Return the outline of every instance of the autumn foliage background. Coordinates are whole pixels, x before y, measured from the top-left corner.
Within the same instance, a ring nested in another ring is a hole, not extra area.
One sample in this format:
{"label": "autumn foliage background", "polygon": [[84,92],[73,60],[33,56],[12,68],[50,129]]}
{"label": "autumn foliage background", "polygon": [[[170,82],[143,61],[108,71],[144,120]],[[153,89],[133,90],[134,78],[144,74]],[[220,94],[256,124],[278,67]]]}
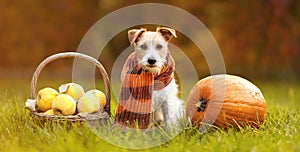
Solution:
{"label": "autumn foliage background", "polygon": [[[62,0],[58,1],[44,0],[18,1],[0,0],[0,45],[0,75],[2,79],[15,77],[29,80],[36,67],[43,59],[52,54],[65,51],[76,50],[81,39],[90,27],[102,17],[113,11],[126,6],[144,2],[152,2],[163,3],[173,5],[183,9],[194,15],[206,25],[215,38],[223,54],[228,74],[229,73],[240,75],[249,78],[262,80],[271,79],[283,81],[290,81],[299,80],[300,72],[300,1],[296,0],[256,0],[250,1],[234,0],[230,1],[224,0],[178,1],[168,0],[164,1],[130,0],[115,1],[109,0],[91,0],[87,1],[75,0]],[[210,74],[205,59],[199,52],[193,43],[182,34],[179,33],[178,39],[171,41],[191,58],[200,78]],[[114,37],[106,47],[99,60],[103,62],[109,73],[115,60],[118,56],[129,44],[127,39],[126,30]],[[72,63],[69,61],[65,62],[60,61],[52,63],[44,76],[69,77]]]}

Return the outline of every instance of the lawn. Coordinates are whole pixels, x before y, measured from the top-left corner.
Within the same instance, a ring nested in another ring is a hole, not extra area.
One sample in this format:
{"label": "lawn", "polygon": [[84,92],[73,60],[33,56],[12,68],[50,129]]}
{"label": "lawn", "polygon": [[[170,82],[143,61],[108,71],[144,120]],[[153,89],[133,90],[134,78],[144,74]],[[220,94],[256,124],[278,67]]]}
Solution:
{"label": "lawn", "polygon": [[[239,130],[235,129],[222,130],[213,128],[203,134],[194,127],[186,126],[184,130],[172,140],[164,144],[152,148],[135,151],[285,151],[300,151],[300,86],[296,83],[276,83],[258,82],[256,83],[263,93],[267,102],[268,112],[266,119],[262,126],[258,129],[247,127]],[[29,111],[23,107],[25,102],[29,95],[29,82],[25,81],[0,80],[0,95],[0,151],[44,151],[42,152],[51,151],[131,151],[132,149],[122,148],[109,143],[95,135],[88,126],[80,124],[75,124],[70,127],[64,124],[48,124],[44,127],[41,127],[35,123],[29,115]],[[108,133],[108,137],[124,143],[131,141],[132,134],[129,133],[125,135],[121,133],[113,134]],[[144,140],[133,140],[132,144],[147,144]],[[62,82],[50,82],[54,87]],[[156,139],[160,139],[159,133]],[[46,84],[44,81],[40,83]]]}

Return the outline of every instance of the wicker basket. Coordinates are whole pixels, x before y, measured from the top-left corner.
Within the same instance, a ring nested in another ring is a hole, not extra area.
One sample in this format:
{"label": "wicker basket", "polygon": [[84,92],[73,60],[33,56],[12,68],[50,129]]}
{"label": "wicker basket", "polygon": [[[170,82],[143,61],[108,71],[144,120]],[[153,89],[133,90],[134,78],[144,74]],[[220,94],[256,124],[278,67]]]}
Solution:
{"label": "wicker basket", "polygon": [[[26,101],[26,107],[30,110],[30,114],[33,119],[42,122],[61,122],[65,121],[70,122],[74,122],[95,121],[108,121],[110,117],[110,84],[108,76],[106,71],[102,65],[99,61],[87,55],[75,52],[63,52],[65,53],[60,53],[50,56],[41,62],[35,71],[32,77],[30,91],[30,97],[31,98]],[[37,81],[40,74],[40,73],[47,64],[55,60],[59,59],[68,58],[73,58],[79,58],[87,61],[95,65],[98,70],[101,74],[103,78],[105,86],[106,91],[105,96],[106,94],[106,104],[102,111],[97,112],[97,113],[81,115],[72,115],[68,116],[56,115],[49,115],[42,113],[38,113],[35,108],[32,107],[36,100],[35,101],[36,87]],[[30,106],[31,103],[31,108]]]}

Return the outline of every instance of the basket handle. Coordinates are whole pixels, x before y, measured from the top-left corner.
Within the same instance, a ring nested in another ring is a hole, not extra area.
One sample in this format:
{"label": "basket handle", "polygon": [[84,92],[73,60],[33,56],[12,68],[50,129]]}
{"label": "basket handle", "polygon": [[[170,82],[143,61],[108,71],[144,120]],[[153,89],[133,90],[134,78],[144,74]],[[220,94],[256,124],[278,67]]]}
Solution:
{"label": "basket handle", "polygon": [[58,53],[50,56],[45,59],[39,64],[34,73],[32,77],[30,91],[30,98],[33,99],[35,98],[36,88],[37,81],[40,74],[44,67],[51,62],[58,59],[76,57],[83,59],[95,65],[98,70],[101,74],[103,78],[105,84],[106,94],[105,92],[106,98],[106,104],[104,108],[104,109],[110,116],[110,99],[111,101],[110,92],[110,83],[109,78],[105,69],[101,63],[99,61],[92,57],[81,53],[73,52],[64,52],[62,53]]}

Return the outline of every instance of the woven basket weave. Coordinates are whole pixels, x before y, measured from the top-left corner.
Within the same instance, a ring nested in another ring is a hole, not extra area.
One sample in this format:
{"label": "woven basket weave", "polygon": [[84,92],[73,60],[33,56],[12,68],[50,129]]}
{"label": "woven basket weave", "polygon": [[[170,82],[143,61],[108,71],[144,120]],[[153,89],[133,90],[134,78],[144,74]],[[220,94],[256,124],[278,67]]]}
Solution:
{"label": "woven basket weave", "polygon": [[81,115],[72,115],[68,116],[56,115],[48,115],[43,113],[39,113],[35,110],[33,110],[29,108],[31,117],[35,120],[42,121],[42,122],[49,121],[54,121],[58,122],[63,121],[74,122],[95,121],[97,121],[108,120],[110,116],[110,85],[109,78],[106,71],[100,62],[92,57],[91,57],[87,55],[75,52],[63,52],[65,53],[60,53],[52,55],[43,60],[36,69],[32,77],[30,91],[30,99],[27,100],[26,105],[27,105],[28,100],[35,100],[36,88],[37,81],[41,72],[47,64],[58,59],[69,58],[79,58],[91,63],[95,65],[98,70],[101,74],[103,78],[105,86],[106,94],[105,92],[106,100],[106,105],[105,105],[103,110],[96,113],[91,114],[87,114],[83,116]]}

